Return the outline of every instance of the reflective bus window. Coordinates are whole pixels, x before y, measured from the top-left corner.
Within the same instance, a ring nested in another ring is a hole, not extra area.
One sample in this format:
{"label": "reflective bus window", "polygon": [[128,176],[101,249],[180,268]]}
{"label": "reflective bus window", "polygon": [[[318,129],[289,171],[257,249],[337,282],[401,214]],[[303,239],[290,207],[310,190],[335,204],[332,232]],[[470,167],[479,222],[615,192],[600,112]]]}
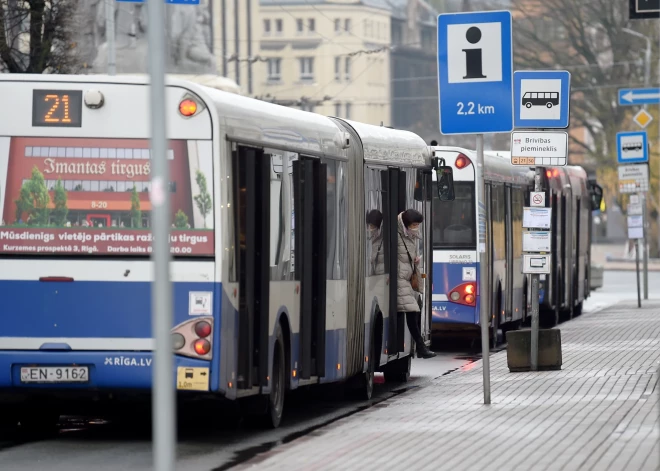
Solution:
{"label": "reflective bus window", "polygon": [[437,182],[433,186],[433,201],[432,205],[433,215],[433,247],[440,249],[469,249],[476,250],[476,234],[474,188],[474,182],[454,182],[455,201],[439,201],[437,194]]}

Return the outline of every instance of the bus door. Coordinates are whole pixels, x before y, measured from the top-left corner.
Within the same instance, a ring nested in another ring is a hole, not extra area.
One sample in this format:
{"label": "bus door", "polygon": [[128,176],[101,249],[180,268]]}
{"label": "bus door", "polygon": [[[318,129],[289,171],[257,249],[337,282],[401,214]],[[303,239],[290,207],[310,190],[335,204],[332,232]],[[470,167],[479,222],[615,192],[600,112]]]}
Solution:
{"label": "bus door", "polygon": [[313,376],[325,377],[326,290],[327,270],[327,226],[328,216],[327,197],[328,185],[335,185],[337,181],[328,181],[327,165],[315,158],[302,156],[293,163],[294,204],[295,218],[295,246],[297,279],[301,280],[300,332],[299,353],[301,379],[308,379]]}
{"label": "bus door", "polygon": [[269,274],[270,174],[270,160],[261,149],[239,146],[237,151],[233,152],[233,161],[232,170],[236,184],[235,204],[236,244],[239,248],[238,267],[239,295],[238,350],[238,367],[237,388],[242,389],[250,389],[255,386],[268,386],[269,352]]}
{"label": "bus door", "polygon": [[433,222],[432,199],[433,195],[432,174],[431,170],[418,170],[417,173],[414,194],[414,199],[421,205],[424,222],[422,226],[423,234],[420,268],[421,273],[427,273],[424,282],[423,298],[421,313],[421,333],[424,340],[427,341],[431,340],[432,304],[432,291],[433,281],[432,277],[433,269],[433,252],[432,237]]}

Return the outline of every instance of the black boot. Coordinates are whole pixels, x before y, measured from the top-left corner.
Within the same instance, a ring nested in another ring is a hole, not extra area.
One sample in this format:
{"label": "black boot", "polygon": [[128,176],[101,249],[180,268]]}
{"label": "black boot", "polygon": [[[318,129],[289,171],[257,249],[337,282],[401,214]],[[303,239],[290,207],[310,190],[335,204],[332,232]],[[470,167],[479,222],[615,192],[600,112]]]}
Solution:
{"label": "black boot", "polygon": [[422,357],[420,358],[427,359],[432,358],[436,356],[436,353],[432,351],[423,343],[419,344],[417,344],[417,357]]}
{"label": "black boot", "polygon": [[421,333],[417,321],[418,312],[407,312],[406,317],[407,325],[412,337],[416,344],[417,356],[426,359],[435,357],[436,353],[432,352],[425,344],[421,336]]}

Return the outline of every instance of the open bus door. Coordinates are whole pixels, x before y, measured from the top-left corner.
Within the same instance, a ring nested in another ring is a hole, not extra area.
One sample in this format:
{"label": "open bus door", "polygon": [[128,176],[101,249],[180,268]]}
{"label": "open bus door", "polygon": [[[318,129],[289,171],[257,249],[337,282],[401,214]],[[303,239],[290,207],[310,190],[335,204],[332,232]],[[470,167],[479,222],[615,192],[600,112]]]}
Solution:
{"label": "open bus door", "polygon": [[433,220],[432,201],[433,193],[432,172],[429,170],[418,170],[417,173],[414,194],[414,199],[422,204],[422,213],[424,218],[423,231],[422,249],[421,253],[422,259],[420,266],[420,271],[426,275],[423,286],[421,317],[421,334],[426,343],[431,341],[432,305],[432,297],[433,281],[432,277],[433,269],[433,248],[432,244],[433,240]]}
{"label": "open bus door", "polygon": [[270,213],[270,161],[262,149],[239,146],[237,151],[233,152],[233,162],[232,169],[236,185],[235,206],[236,232],[236,245],[239,249],[238,266],[239,296],[238,356],[238,365],[237,388],[242,389],[250,389],[254,386],[268,386],[269,352],[269,247]]}

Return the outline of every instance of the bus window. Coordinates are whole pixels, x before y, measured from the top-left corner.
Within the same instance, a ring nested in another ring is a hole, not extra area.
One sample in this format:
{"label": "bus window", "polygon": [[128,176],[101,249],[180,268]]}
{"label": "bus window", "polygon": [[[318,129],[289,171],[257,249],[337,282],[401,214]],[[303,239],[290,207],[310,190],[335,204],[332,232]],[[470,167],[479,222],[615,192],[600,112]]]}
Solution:
{"label": "bus window", "polygon": [[476,250],[476,233],[474,187],[474,182],[454,182],[455,199],[451,201],[440,201],[436,191],[433,192],[433,245],[435,249],[453,249],[458,248]]}

